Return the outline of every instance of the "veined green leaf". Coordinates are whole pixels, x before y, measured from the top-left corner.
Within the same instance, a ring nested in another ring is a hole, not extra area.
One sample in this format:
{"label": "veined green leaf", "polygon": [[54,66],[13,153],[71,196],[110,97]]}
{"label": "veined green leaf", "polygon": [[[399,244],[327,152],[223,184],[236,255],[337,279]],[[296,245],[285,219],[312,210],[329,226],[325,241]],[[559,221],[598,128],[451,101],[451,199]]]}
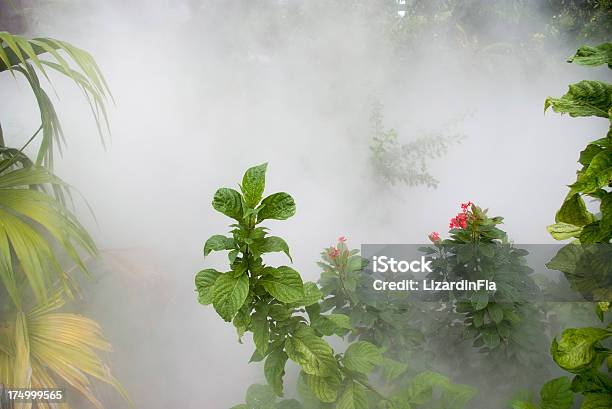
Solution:
{"label": "veined green leaf", "polygon": [[571,117],[592,116],[609,117],[608,111],[612,105],[612,85],[599,81],[591,81],[585,80],[569,86],[569,91],[560,98],[556,98],[548,97],[545,102],[545,112],[550,106],[556,113],[568,113]]}
{"label": "veined green leaf", "polygon": [[588,328],[571,328],[564,330],[561,337],[558,342],[555,338],[550,349],[554,360],[561,368],[573,373],[579,373],[591,366],[596,356],[596,352],[595,347],[600,341],[608,337],[612,336],[612,331],[601,328],[586,327]]}
{"label": "veined green leaf", "polygon": [[547,230],[555,240],[565,240],[570,238],[577,237],[581,234],[583,228],[565,223],[555,223],[555,224],[547,226]]}
{"label": "veined green leaf", "polygon": [[196,274],[195,281],[196,288],[198,292],[198,300],[201,304],[205,305],[212,304],[213,300],[213,291],[214,285],[217,279],[221,274],[221,273],[213,269],[204,269]]}
{"label": "veined green leaf", "polygon": [[338,399],[336,406],[336,409],[368,409],[368,401],[366,392],[364,388],[360,385],[356,383],[351,381],[346,384]]}
{"label": "veined green leaf", "polygon": [[276,400],[276,396],[272,390],[268,385],[263,385],[253,384],[248,388],[246,396],[246,404],[249,409],[274,409]]}
{"label": "veined green leaf", "polygon": [[292,259],[289,251],[289,247],[285,241],[285,240],[280,237],[274,236],[269,236],[261,239],[255,240],[251,247],[251,251],[257,256],[267,253],[276,252],[282,252],[286,254],[292,262]]}
{"label": "veined green leaf", "polygon": [[287,339],[285,345],[285,350],[289,358],[300,365],[303,371],[308,374],[321,376],[322,377],[336,375],[338,370],[336,359],[334,358],[332,349],[326,341],[316,335],[310,330],[303,329],[294,333],[293,337]]}
{"label": "veined green leaf", "polygon": [[579,191],[589,193],[607,185],[612,181],[612,151],[605,150],[594,156],[585,172],[579,176],[577,181],[571,186],[574,191]]}
{"label": "veined green leaf", "polygon": [[261,283],[268,293],[278,300],[285,303],[292,303],[297,302],[304,297],[304,291],[301,277],[298,272],[287,266],[281,266],[277,268],[268,268],[267,273],[262,276],[259,281]]}
{"label": "veined green leaf", "polygon": [[209,255],[212,251],[233,250],[235,245],[234,243],[234,239],[221,235],[212,235],[206,242],[204,246],[204,256]]}
{"label": "veined green leaf", "polygon": [[597,66],[607,64],[609,68],[612,68],[612,43],[607,42],[594,47],[583,45],[577,50],[576,54],[568,59],[568,62],[588,66]]}
{"label": "veined green leaf", "polygon": [[265,356],[267,352],[270,338],[270,332],[269,323],[267,317],[267,308],[263,308],[259,307],[255,312],[252,317],[251,325],[253,333],[253,339],[257,350],[260,354]]}
{"label": "veined green leaf", "polygon": [[283,379],[285,372],[285,366],[289,356],[281,349],[277,349],[269,354],[264,364],[264,373],[267,381],[278,397],[283,397]]}
{"label": "veined green leaf", "polygon": [[540,392],[541,398],[540,409],[571,409],[573,405],[573,393],[571,389],[571,383],[567,377],[561,377],[552,380],[544,384]]}
{"label": "veined green leaf", "polygon": [[304,376],[305,381],[313,395],[317,397],[322,402],[335,402],[337,398],[340,385],[340,380],[334,376],[329,376],[327,377],[312,375],[306,373]]}
{"label": "veined green leaf", "polygon": [[243,305],[249,290],[249,280],[247,276],[243,275],[239,277],[234,277],[228,272],[217,277],[213,289],[212,299],[214,308],[225,321],[229,322]]}
{"label": "veined green leaf", "polygon": [[296,208],[294,200],[289,194],[282,192],[275,193],[265,198],[258,207],[257,222],[259,223],[264,220],[268,219],[283,220],[287,219],[295,214]]}
{"label": "veined green leaf", "polygon": [[260,202],[265,188],[265,176],[267,168],[267,163],[249,168],[245,173],[243,177],[241,188],[246,203],[249,207],[254,208]]}
{"label": "veined green leaf", "polygon": [[307,282],[303,284],[304,294],[304,298],[299,301],[300,305],[309,306],[314,304],[318,302],[323,296],[321,291],[316,283],[311,282]]}
{"label": "veined green leaf", "polygon": [[587,209],[583,199],[577,192],[566,199],[561,207],[556,214],[555,221],[570,224],[575,226],[582,227],[594,221],[594,217]]}
{"label": "veined green leaf", "polygon": [[223,214],[238,221],[242,219],[243,214],[242,205],[242,198],[239,192],[233,189],[227,188],[219,188],[215,194],[212,203],[213,208]]}
{"label": "veined green leaf", "polygon": [[379,349],[374,345],[366,341],[359,341],[350,345],[347,349],[344,355],[343,362],[346,368],[350,370],[365,374],[367,374],[373,370],[377,366],[383,364],[383,356]]}
{"label": "veined green leaf", "polygon": [[408,365],[406,363],[400,362],[383,356],[382,364],[381,366],[383,370],[383,375],[387,382],[392,382],[404,373],[408,369]]}

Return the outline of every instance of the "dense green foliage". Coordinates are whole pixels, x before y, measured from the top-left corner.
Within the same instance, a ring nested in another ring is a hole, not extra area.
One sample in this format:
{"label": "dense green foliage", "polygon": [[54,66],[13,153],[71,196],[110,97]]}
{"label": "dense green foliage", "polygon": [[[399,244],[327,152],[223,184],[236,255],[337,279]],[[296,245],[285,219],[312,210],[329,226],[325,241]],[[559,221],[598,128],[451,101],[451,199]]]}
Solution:
{"label": "dense green foliage", "polygon": [[[361,257],[346,247],[343,239],[324,254],[321,289],[314,283],[303,283],[299,273],[287,266],[273,267],[264,264],[262,255],[272,252],[283,252],[289,256],[289,247],[282,238],[268,235],[267,229],[258,225],[266,219],[284,220],[295,214],[295,203],[288,193],[276,193],[263,198],[267,164],[248,169],[244,175],[240,192],[223,187],[215,193],[212,205],[216,210],[237,221],[232,226],[231,236],[213,235],[204,244],[204,254],[227,249],[230,269],[226,273],[207,268],[197,273],[195,281],[199,302],[205,305],[211,304],[225,321],[232,321],[240,337],[251,331],[256,349],[250,361],[264,361],[264,373],[269,386],[253,385],[247,393],[246,402],[234,408],[321,408],[362,409],[370,407],[402,409],[426,407],[433,402],[441,409],[460,409],[474,394],[470,387],[452,383],[450,379],[436,372],[425,371],[410,377],[401,377],[407,370],[407,364],[401,361],[404,346],[409,344],[406,339],[394,337],[395,350],[388,341],[375,335],[375,326],[395,318],[377,307],[355,298],[361,266]],[[284,394],[283,378],[288,359],[301,367],[298,384],[301,402],[292,399],[278,401]],[[343,353],[336,353],[323,336],[344,336],[350,332],[352,341]],[[333,313],[325,314],[332,307],[336,308]],[[379,374],[385,381],[378,382]],[[354,310],[349,316],[347,308]]]}
{"label": "dense green foliage", "polygon": [[[102,135],[101,121],[105,120],[105,102],[110,93],[102,75],[90,54],[68,43],[49,38],[28,39],[0,31],[0,72],[12,74],[15,79],[23,75],[34,94],[40,112],[40,125],[23,146],[15,147],[8,143],[18,135],[4,135],[0,126],[0,384],[12,388],[55,388],[59,385],[69,385],[99,409],[104,407],[94,391],[94,379],[109,383],[127,399],[127,395],[98,353],[112,350],[110,344],[103,339],[99,325],[94,321],[80,315],[58,311],[77,290],[72,270],[87,272],[86,259],[97,255],[97,249],[92,239],[69,208],[71,193],[69,186],[53,173],[53,155],[63,144],[64,135],[52,101],[40,81],[42,76],[51,82],[53,72],[72,80],[81,88],[91,107],[98,129]],[[33,160],[25,154],[26,148],[35,146],[38,137],[37,157]],[[2,113],[12,114],[7,107]],[[44,403],[37,407],[48,408]]]}
{"label": "dense green foliage", "polygon": [[462,210],[451,222],[450,238],[443,240],[435,240],[433,248],[424,248],[427,253],[434,255],[434,270],[428,277],[439,281],[486,280],[497,283],[495,291],[485,290],[466,292],[459,291],[441,296],[446,303],[444,308],[448,315],[449,326],[455,318],[454,311],[464,319],[463,338],[473,341],[473,346],[489,357],[482,364],[484,370],[489,366],[501,365],[507,368],[508,361],[518,363],[523,367],[542,367],[542,352],[541,347],[544,343],[543,314],[532,302],[540,290],[530,275],[533,271],[527,264],[525,257],[528,252],[509,243],[506,233],[497,226],[502,223],[502,217],[488,217],[487,211],[471,203],[462,204]]}
{"label": "dense green foliage", "polygon": [[[563,272],[572,287],[587,299],[597,301],[595,309],[600,321],[604,323],[612,298],[612,252],[609,247],[612,236],[612,213],[609,208],[612,203],[612,124],[606,137],[589,143],[580,154],[579,163],[583,166],[577,173],[577,180],[573,184],[555,218],[556,223],[547,228],[556,240],[574,238],[573,242],[563,247],[546,266]],[[565,329],[558,340],[554,338],[551,348],[552,359],[562,369],[575,375],[573,380],[559,381],[563,386],[563,395],[568,397],[554,406],[541,403],[540,408],[552,407],[562,409],[572,408],[573,393],[583,395],[581,409],[612,408],[612,350],[606,340],[612,336],[612,321],[605,328],[591,327]],[[612,121],[612,85],[606,82],[585,80],[570,86],[568,92],[560,98],[546,98],[545,109],[551,107],[555,112],[568,114],[573,117],[590,116],[602,117]],[[606,43],[596,47],[582,46],[569,61],[580,65],[591,66],[607,65],[612,68],[612,44]],[[599,208],[599,213],[589,212],[583,197],[589,197]],[[517,400],[513,405],[514,409],[535,408],[531,403]],[[549,385],[542,387],[542,395]]]}

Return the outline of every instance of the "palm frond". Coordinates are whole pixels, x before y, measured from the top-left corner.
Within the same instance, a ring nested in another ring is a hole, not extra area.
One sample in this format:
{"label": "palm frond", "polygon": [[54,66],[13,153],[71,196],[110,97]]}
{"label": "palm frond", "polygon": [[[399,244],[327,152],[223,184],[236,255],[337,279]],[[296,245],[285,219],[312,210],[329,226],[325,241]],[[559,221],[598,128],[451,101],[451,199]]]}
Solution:
{"label": "palm frond", "polygon": [[[60,293],[56,293],[46,305],[36,307],[26,313],[18,313],[14,327],[0,333],[0,383],[15,387],[21,378],[27,377],[27,383],[19,383],[22,387],[43,388],[56,388],[60,383],[69,385],[78,391],[98,409],[103,409],[103,405],[95,395],[91,381],[93,378],[111,385],[129,402],[127,394],[100,357],[99,352],[110,351],[110,345],[102,336],[100,327],[95,321],[77,314],[54,312],[65,304]],[[52,406],[38,406],[45,409]],[[14,342],[6,342],[12,338]],[[69,408],[67,404],[61,407]]]}
{"label": "palm frond", "polygon": [[18,274],[23,273],[37,301],[43,303],[48,301],[48,289],[53,287],[58,280],[68,293],[73,286],[69,275],[63,270],[54,250],[54,246],[59,246],[82,271],[88,272],[79,251],[84,251],[90,255],[96,254],[96,247],[92,239],[76,218],[59,200],[44,191],[45,187],[51,186],[60,189],[68,188],[61,180],[42,167],[31,166],[26,168],[13,168],[0,175],[0,280],[18,309],[22,307],[21,296],[18,289]]}
{"label": "palm frond", "polygon": [[41,85],[39,72],[50,82],[49,71],[55,71],[71,79],[82,91],[91,109],[101,140],[104,144],[105,134],[109,130],[109,126],[105,104],[107,100],[112,98],[108,85],[97,64],[89,53],[68,43],[50,38],[38,38],[30,40],[18,35],[14,35],[7,32],[0,32],[0,72],[8,70],[14,77],[16,72],[25,76],[36,98],[40,114],[43,134],[36,161],[37,165],[42,165],[52,168],[54,150],[61,150],[62,144],[65,144],[63,131],[53,104],[47,93]]}

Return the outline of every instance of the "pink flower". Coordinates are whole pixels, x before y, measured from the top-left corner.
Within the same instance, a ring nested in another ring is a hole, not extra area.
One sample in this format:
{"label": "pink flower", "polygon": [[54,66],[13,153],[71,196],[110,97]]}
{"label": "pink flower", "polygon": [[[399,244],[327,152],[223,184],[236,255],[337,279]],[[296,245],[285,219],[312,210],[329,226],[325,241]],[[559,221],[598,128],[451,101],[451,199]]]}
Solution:
{"label": "pink flower", "polygon": [[438,232],[433,232],[429,234],[428,237],[433,243],[438,243],[436,242],[440,241],[440,237]]}
{"label": "pink flower", "polygon": [[328,249],[327,253],[330,258],[334,259],[338,257],[340,253],[340,252],[336,247],[332,247]]}
{"label": "pink flower", "polygon": [[345,243],[347,240],[345,236],[341,236],[338,238],[338,242],[341,243]]}
{"label": "pink flower", "polygon": [[468,209],[473,203],[470,201],[466,202],[468,203],[463,203],[462,202],[461,207],[464,213],[468,211]]}
{"label": "pink flower", "polygon": [[467,211],[463,211],[465,212],[460,213],[455,217],[450,220],[449,229],[458,228],[465,229],[467,226],[467,220],[468,216]]}

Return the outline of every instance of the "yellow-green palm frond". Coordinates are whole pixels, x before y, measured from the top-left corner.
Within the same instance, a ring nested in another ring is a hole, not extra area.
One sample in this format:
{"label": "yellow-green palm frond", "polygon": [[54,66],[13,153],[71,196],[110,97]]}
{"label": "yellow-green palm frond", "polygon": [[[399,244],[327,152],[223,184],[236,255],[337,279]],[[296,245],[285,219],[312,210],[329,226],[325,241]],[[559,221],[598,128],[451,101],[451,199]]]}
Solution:
{"label": "yellow-green palm frond", "polygon": [[79,251],[84,251],[91,255],[96,253],[95,244],[87,232],[72,213],[54,196],[45,191],[49,186],[64,190],[67,186],[58,178],[44,168],[35,166],[23,168],[11,168],[0,175],[0,280],[18,309],[22,308],[22,299],[19,287],[20,275],[24,275],[29,286],[37,301],[45,304],[48,300],[48,292],[59,280],[68,294],[72,286],[70,277],[63,269],[56,255],[58,246],[83,272],[87,271]]}
{"label": "yellow-green palm frond", "polygon": [[90,106],[102,141],[104,141],[104,133],[102,124],[109,128],[106,114],[105,101],[112,96],[105,80],[97,64],[91,55],[85,51],[66,42],[48,38],[27,39],[21,36],[2,31],[0,35],[0,72],[7,70],[13,74],[17,72],[24,75],[28,81],[33,91],[37,101],[40,113],[43,136],[39,149],[36,163],[52,168],[53,162],[53,153],[55,148],[60,149],[63,141],[63,132],[53,104],[47,93],[40,84],[39,72],[50,82],[48,71],[55,71],[73,80],[82,91]]}
{"label": "yellow-green palm frond", "polygon": [[[129,402],[127,394],[97,353],[111,350],[111,346],[103,337],[99,325],[94,321],[78,314],[53,312],[65,304],[58,292],[45,307],[38,306],[27,313],[19,313],[12,328],[0,334],[0,382],[10,386],[18,386],[36,388],[55,388],[59,385],[67,385],[73,388],[86,398],[95,408],[104,409],[103,405],[95,395],[91,380],[93,378],[111,385]],[[51,405],[38,405],[42,409],[53,409]],[[67,403],[57,407],[69,408]],[[23,385],[26,378],[28,383]]]}

